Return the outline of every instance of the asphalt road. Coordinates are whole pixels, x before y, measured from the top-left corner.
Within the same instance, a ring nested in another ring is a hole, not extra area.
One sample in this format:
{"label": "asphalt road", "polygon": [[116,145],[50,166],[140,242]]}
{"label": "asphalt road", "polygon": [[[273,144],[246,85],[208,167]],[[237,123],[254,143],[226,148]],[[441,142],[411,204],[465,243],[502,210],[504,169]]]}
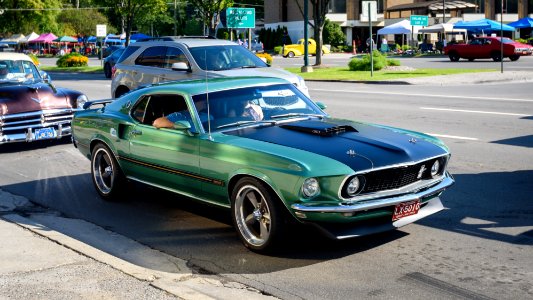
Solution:
{"label": "asphalt road", "polygon": [[[0,187],[12,193],[22,195],[36,202],[63,212],[67,216],[81,218],[187,261],[202,271],[215,273],[246,284],[283,299],[316,299],[391,298],[440,299],[460,298],[475,299],[531,299],[533,295],[533,144],[533,100],[530,83],[468,86],[432,86],[376,85],[309,82],[311,97],[327,104],[329,113],[334,116],[413,129],[441,137],[450,148],[453,155],[449,167],[457,182],[442,198],[446,210],[394,232],[340,242],[329,241],[310,228],[300,227],[289,230],[291,236],[282,252],[274,256],[263,256],[248,251],[242,246],[231,225],[228,211],[194,203],[184,198],[141,186],[120,203],[106,203],[99,199],[90,179],[89,162],[68,141],[33,144],[5,145],[0,149]],[[84,91],[93,99],[108,97],[110,81],[93,75],[78,79],[54,75],[55,84]]]}

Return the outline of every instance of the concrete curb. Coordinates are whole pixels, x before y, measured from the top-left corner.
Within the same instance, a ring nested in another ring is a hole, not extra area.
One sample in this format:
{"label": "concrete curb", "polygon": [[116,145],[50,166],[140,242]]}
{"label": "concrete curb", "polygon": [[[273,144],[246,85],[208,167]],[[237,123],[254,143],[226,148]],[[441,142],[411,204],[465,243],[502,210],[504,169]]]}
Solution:
{"label": "concrete curb", "polygon": [[[277,299],[270,296],[264,295],[259,291],[236,282],[221,280],[215,276],[207,276],[195,274],[192,269],[187,266],[187,262],[183,260],[150,248],[125,237],[82,220],[62,218],[56,214],[45,213],[29,214],[27,218],[20,215],[15,211],[33,206],[27,199],[0,190],[0,205],[2,213],[0,218],[17,225],[73,251],[107,265],[121,272],[148,283],[152,286],[183,299],[225,299],[232,300],[236,298],[251,299]],[[144,267],[113,255],[107,252],[114,252],[126,255],[126,259],[144,261],[139,264],[152,265],[160,270]],[[89,239],[91,245],[100,241],[97,248],[79,240]],[[78,235],[77,238],[70,237]]]}

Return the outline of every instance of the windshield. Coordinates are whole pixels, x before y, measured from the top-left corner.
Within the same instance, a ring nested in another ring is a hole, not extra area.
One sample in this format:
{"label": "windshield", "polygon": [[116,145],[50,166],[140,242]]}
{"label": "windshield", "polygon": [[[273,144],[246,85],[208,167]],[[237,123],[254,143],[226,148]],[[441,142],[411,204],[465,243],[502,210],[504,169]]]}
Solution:
{"label": "windshield", "polygon": [[199,68],[208,71],[217,71],[233,69],[250,68],[267,67],[269,66],[254,54],[245,48],[239,45],[222,45],[218,46],[211,46],[190,48],[190,51]]}
{"label": "windshield", "polygon": [[502,43],[506,44],[510,43],[514,43],[515,42],[511,39],[507,38],[503,37],[505,38],[501,38]]}
{"label": "windshield", "polygon": [[[298,119],[317,118],[324,118],[326,115],[317,105],[298,90],[294,85],[288,84],[279,84],[279,85],[242,88],[209,93],[209,113],[211,121],[211,130],[213,131],[246,125],[266,125]],[[207,114],[206,94],[192,96],[199,115]],[[204,130],[207,131],[208,122],[203,122]]]}
{"label": "windshield", "polygon": [[39,73],[36,67],[30,61],[20,60],[0,60],[0,84],[18,83],[22,83],[29,84],[42,81]]}

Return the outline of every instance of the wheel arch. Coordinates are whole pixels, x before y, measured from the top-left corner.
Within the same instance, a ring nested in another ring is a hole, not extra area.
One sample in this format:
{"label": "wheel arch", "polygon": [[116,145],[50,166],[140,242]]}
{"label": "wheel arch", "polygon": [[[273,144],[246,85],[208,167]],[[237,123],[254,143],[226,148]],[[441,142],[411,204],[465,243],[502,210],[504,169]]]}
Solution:
{"label": "wheel arch", "polygon": [[271,179],[266,175],[260,172],[253,170],[245,169],[247,170],[240,170],[232,174],[227,184],[227,192],[228,198],[231,204],[231,197],[233,190],[237,183],[240,179],[248,177],[253,178],[259,181],[264,184],[265,188],[267,189],[275,195],[278,202],[283,208],[284,206],[284,211],[291,215],[294,219],[298,220],[292,213],[284,200],[283,202],[282,192],[278,189],[273,186],[275,186]]}

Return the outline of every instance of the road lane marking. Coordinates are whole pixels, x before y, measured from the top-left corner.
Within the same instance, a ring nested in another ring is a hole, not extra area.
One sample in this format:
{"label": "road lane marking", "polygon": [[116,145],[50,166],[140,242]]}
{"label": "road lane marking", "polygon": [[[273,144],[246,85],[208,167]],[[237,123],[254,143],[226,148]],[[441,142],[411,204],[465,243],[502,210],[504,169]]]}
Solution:
{"label": "road lane marking", "polygon": [[465,140],[477,141],[479,140],[478,138],[466,137],[459,136],[447,135],[431,133],[425,133],[431,136],[442,138],[456,139]]}
{"label": "road lane marking", "polygon": [[515,116],[519,116],[523,117],[524,116],[531,116],[531,114],[522,114],[514,113],[494,112],[470,110],[452,109],[442,108],[424,107],[420,107],[420,109],[425,110],[431,110],[444,111],[457,112],[472,113],[489,114],[502,115]]}
{"label": "road lane marking", "polygon": [[525,102],[533,102],[533,99],[508,98],[484,97],[465,96],[447,95],[425,94],[408,93],[386,92],[364,91],[349,90],[333,89],[308,89],[311,91],[334,92],[350,93],[371,94],[393,95],[395,96],[399,95],[404,96],[418,96],[428,98],[426,97],[441,98],[466,99],[480,100],[495,101],[502,101]]}

